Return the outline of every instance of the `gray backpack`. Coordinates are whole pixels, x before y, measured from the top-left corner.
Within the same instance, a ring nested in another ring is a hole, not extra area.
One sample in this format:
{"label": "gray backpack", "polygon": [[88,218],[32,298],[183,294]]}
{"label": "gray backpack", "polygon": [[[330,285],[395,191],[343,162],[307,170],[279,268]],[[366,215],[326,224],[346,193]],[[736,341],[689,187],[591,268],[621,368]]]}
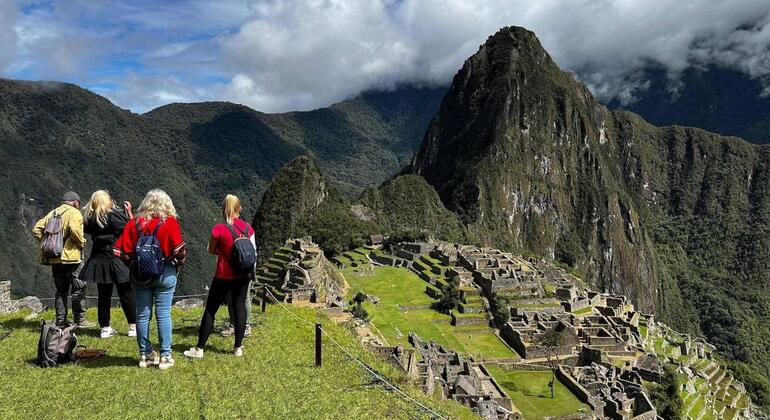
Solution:
{"label": "gray backpack", "polygon": [[52,215],[45,225],[42,240],[40,245],[43,256],[47,258],[58,258],[62,255],[64,244],[64,235],[61,216],[69,210],[64,211],[60,214],[54,210]]}
{"label": "gray backpack", "polygon": [[77,345],[78,340],[74,332],[78,325],[73,325],[62,328],[49,321],[41,321],[40,337],[38,345],[37,364],[42,367],[57,367],[63,364],[69,363],[74,361],[73,353]]}

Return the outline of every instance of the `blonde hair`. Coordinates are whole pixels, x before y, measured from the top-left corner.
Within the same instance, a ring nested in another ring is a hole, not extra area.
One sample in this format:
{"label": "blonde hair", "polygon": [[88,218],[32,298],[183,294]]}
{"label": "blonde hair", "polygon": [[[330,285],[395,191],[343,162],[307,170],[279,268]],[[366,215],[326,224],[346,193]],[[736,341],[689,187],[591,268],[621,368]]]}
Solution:
{"label": "blonde hair", "polygon": [[154,217],[159,217],[163,220],[169,217],[178,218],[175,208],[171,199],[167,193],[160,189],[153,189],[148,192],[139,207],[138,214],[146,219]]}
{"label": "blonde hair", "polygon": [[223,216],[227,223],[232,224],[235,218],[239,217],[242,207],[240,199],[236,196],[232,194],[228,194],[224,199],[223,208]]}
{"label": "blonde hair", "polygon": [[108,214],[113,211],[118,210],[108,191],[104,190],[97,190],[92,194],[90,199],[83,208],[82,210],[84,218],[87,221],[94,217],[99,227],[104,228],[107,224]]}

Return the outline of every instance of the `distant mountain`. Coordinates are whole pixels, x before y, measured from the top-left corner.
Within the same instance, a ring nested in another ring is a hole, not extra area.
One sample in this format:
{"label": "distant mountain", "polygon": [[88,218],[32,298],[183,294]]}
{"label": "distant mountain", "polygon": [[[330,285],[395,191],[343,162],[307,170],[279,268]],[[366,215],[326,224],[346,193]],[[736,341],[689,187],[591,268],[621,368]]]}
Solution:
{"label": "distant mountain", "polygon": [[640,76],[649,83],[649,88],[636,93],[637,100],[627,105],[622,104],[616,100],[608,104],[609,108],[628,110],[639,114],[652,123],[659,126],[670,125],[694,126],[721,134],[741,137],[753,143],[760,144],[770,143],[770,96],[763,94],[765,87],[759,79],[752,78],[746,74],[732,69],[713,65],[702,67],[688,67],[675,82],[669,80],[664,69],[649,69]]}
{"label": "distant mountain", "polygon": [[651,311],[678,328],[707,337],[727,356],[757,402],[770,406],[770,234],[770,149],[693,128],[655,127],[631,112],[614,112],[597,102],[587,88],[556,66],[533,33],[521,28],[504,28],[487,40],[457,74],[416,155],[410,171],[425,178],[435,188],[446,207],[457,214],[466,226],[471,241],[560,259],[576,267],[599,289],[629,295],[642,310]]}
{"label": "distant mountain", "polygon": [[182,293],[200,292],[213,272],[213,264],[206,248],[210,226],[220,218],[219,204],[227,192],[239,194],[243,198],[246,215],[254,214],[265,188],[280,167],[300,155],[311,155],[325,171],[331,184],[344,196],[355,197],[367,186],[377,185],[397,172],[411,157],[444,93],[444,88],[419,88],[405,87],[389,92],[369,92],[330,107],[307,112],[264,114],[243,106],[225,103],[171,104],[140,115],[118,108],[104,98],[73,85],[53,82],[28,82],[0,79],[0,195],[3,205],[0,215],[5,222],[0,227],[0,278],[12,281],[15,295],[50,295],[53,289],[48,269],[37,265],[34,258],[36,245],[29,232],[34,221],[55,204],[64,190],[73,189],[85,200],[95,189],[108,188],[117,199],[139,202],[148,189],[159,187],[169,192],[179,210],[185,234],[191,246],[191,255],[179,288]]}

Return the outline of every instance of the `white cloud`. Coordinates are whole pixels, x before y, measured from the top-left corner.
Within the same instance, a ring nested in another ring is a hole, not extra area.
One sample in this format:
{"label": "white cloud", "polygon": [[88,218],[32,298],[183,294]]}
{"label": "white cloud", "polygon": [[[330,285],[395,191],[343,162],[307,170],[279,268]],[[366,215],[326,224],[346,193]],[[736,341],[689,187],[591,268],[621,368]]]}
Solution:
{"label": "white cloud", "polygon": [[17,37],[15,29],[16,11],[14,4],[6,2],[0,2],[0,47],[0,71],[11,65],[16,55],[16,49]]}
{"label": "white cloud", "polygon": [[[561,66],[575,71],[599,97],[632,101],[636,91],[649,85],[640,76],[640,70],[650,65],[663,66],[673,78],[692,63],[713,62],[738,68],[756,77],[770,74],[770,64],[767,59],[770,42],[769,5],[766,0],[655,0],[540,0],[536,1],[416,0],[391,1],[329,0],[270,0],[257,3],[254,17],[235,34],[223,40],[223,62],[233,75],[233,80],[223,93],[230,99],[266,110],[305,109],[324,105],[354,95],[366,88],[392,86],[400,82],[445,83],[488,36],[507,24],[523,26],[536,32],[544,45]],[[244,79],[249,79],[248,90],[238,87]]]}
{"label": "white cloud", "polygon": [[51,3],[16,0],[44,6],[16,10],[12,1],[0,1],[0,45],[13,47],[0,49],[0,73],[30,78],[62,79],[88,86],[106,86],[99,91],[120,105],[140,112],[166,101],[225,100],[246,104],[264,112],[322,107],[372,88],[389,88],[404,83],[445,84],[486,38],[503,26],[518,25],[533,30],[560,66],[576,73],[602,99],[616,98],[628,102],[649,85],[641,71],[651,65],[664,68],[671,78],[671,93],[676,94],[676,76],[689,65],[715,63],[735,68],[757,78],[770,79],[770,3],[766,0],[283,0],[182,0],[169,4],[146,0],[77,0]]}

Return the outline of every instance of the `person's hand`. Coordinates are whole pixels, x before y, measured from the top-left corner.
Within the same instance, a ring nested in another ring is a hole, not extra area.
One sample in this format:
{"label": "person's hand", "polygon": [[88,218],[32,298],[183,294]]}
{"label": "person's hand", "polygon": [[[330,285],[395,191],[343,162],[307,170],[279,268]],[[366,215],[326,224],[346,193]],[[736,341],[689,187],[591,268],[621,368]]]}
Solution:
{"label": "person's hand", "polygon": [[128,201],[123,201],[123,207],[125,211],[129,218],[133,218],[132,208],[132,204]]}

